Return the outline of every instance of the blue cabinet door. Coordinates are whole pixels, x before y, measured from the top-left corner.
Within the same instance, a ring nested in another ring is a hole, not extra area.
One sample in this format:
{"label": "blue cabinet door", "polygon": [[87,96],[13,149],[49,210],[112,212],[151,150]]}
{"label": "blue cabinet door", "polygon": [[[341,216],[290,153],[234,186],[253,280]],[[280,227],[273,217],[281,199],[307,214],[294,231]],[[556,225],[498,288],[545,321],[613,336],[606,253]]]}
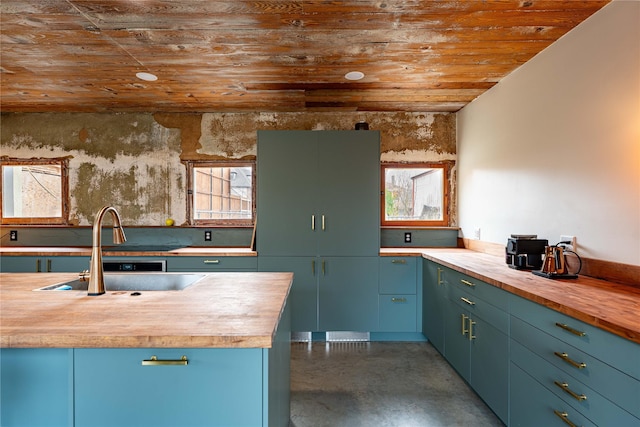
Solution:
{"label": "blue cabinet door", "polygon": [[442,267],[435,263],[425,259],[423,262],[423,316],[422,331],[427,338],[441,354],[445,354],[445,323],[446,293],[445,284],[443,276],[444,272]]}
{"label": "blue cabinet door", "polygon": [[291,311],[291,331],[296,332],[309,332],[318,330],[318,276],[320,269],[319,259],[315,257],[259,257],[258,268],[260,272],[294,272],[294,279],[288,301]]}
{"label": "blue cabinet door", "polygon": [[70,427],[73,422],[72,404],[73,400],[73,351],[68,349],[24,349],[2,348],[0,352],[0,378],[1,382],[0,395],[0,424],[4,427],[40,427],[44,426],[57,427]]}
{"label": "blue cabinet door", "polygon": [[378,257],[322,257],[320,262],[318,294],[319,298],[319,331],[374,331],[378,329]]}
{"label": "blue cabinet door", "polygon": [[29,256],[4,256],[0,258],[0,271],[5,272],[79,272],[89,269],[90,257],[76,256],[43,257]]}
{"label": "blue cabinet door", "polygon": [[[75,349],[75,426],[135,426],[139,427],[182,426],[263,426],[263,349]],[[175,366],[143,366],[141,362],[155,356],[160,360],[178,360],[187,355],[188,364]]]}

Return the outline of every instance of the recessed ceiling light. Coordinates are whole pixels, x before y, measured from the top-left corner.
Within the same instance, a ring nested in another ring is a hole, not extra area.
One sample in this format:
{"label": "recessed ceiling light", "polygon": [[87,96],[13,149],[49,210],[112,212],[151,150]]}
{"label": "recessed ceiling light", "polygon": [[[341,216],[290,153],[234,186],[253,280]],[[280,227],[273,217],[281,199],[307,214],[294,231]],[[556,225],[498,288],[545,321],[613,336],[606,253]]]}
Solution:
{"label": "recessed ceiling light", "polygon": [[345,78],[348,80],[359,80],[363,78],[364,78],[364,73],[363,73],[359,71],[352,71],[345,74]]}
{"label": "recessed ceiling light", "polygon": [[136,77],[142,80],[147,81],[155,81],[159,78],[155,75],[150,73],[144,72],[138,72],[137,74],[136,72]]}

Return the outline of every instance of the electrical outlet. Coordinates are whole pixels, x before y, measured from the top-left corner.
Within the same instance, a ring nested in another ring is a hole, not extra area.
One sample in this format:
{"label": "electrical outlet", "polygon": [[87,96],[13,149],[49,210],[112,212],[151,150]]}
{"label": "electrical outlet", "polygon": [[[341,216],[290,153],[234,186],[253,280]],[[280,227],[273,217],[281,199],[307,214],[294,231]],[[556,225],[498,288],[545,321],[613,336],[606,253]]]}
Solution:
{"label": "electrical outlet", "polygon": [[205,230],[204,233],[204,240],[207,241],[211,241],[212,239],[212,234],[211,230]]}
{"label": "electrical outlet", "polygon": [[474,239],[476,240],[480,240],[481,236],[481,229],[478,227],[477,226],[474,230]]}
{"label": "electrical outlet", "polygon": [[10,241],[17,241],[18,239],[18,231],[16,230],[10,230]]}
{"label": "electrical outlet", "polygon": [[574,252],[577,251],[577,245],[576,238],[575,236],[567,235],[561,235],[560,237],[560,241],[563,242],[571,242],[565,245],[566,249],[574,251]]}
{"label": "electrical outlet", "polygon": [[404,235],[404,242],[407,243],[411,243],[412,239],[412,233],[410,232],[405,232]]}

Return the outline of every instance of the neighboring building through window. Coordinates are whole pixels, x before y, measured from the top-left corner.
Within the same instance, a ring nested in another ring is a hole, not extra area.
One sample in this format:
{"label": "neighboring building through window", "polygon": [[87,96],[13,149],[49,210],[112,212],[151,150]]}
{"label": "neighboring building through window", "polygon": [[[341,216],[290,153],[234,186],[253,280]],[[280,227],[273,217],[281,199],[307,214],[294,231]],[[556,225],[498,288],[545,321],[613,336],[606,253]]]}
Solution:
{"label": "neighboring building through window", "polygon": [[2,159],[0,162],[2,170],[1,176],[2,202],[1,215],[3,224],[66,224],[68,220],[68,159]]}
{"label": "neighboring building through window", "polygon": [[448,196],[450,163],[428,163],[387,163],[382,165],[382,174],[383,200],[381,204],[382,214],[382,225],[415,226],[448,226],[449,217],[448,212],[449,205]]}
{"label": "neighboring building through window", "polygon": [[249,226],[253,225],[253,217],[255,209],[254,170],[254,163],[250,162],[188,162],[187,166],[189,178],[189,217],[194,225],[228,225]]}

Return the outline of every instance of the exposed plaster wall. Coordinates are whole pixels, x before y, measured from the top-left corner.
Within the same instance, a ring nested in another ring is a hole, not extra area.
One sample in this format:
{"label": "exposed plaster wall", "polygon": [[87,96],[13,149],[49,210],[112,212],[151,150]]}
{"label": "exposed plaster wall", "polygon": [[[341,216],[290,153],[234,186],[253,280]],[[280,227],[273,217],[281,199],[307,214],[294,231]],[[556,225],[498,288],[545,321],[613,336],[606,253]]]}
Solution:
{"label": "exposed plaster wall", "polygon": [[[181,163],[186,160],[231,159],[256,159],[256,130],[261,129],[294,129],[317,130],[353,129],[356,122],[367,121],[371,130],[381,130],[381,161],[440,161],[456,159],[456,115],[446,113],[350,113],[322,112],[318,113],[215,113],[193,114],[147,113],[97,114],[73,113],[2,113],[0,155],[19,158],[71,156],[70,167],[71,216],[78,225],[92,224],[94,213],[105,204],[117,206],[125,222],[138,225],[163,225],[166,217],[173,217],[178,225],[186,221],[185,166]],[[455,168],[450,189],[453,196],[452,219],[456,223],[455,194]]]}

